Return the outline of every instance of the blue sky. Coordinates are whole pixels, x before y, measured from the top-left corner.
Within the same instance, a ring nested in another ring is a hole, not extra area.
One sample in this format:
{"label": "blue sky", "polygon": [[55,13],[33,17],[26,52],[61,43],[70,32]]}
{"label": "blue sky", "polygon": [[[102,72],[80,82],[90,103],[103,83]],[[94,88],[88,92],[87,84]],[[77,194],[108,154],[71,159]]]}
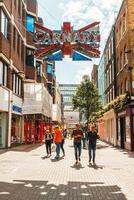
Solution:
{"label": "blue sky", "polygon": [[[100,50],[103,51],[104,46],[109,32],[112,25],[114,21],[116,14],[121,6],[122,0],[66,0],[38,0],[38,15],[43,18],[44,22],[44,26],[45,26],[53,30],[60,30],[62,25],[64,21],[69,21],[73,25],[74,29],[77,29],[84,26],[89,24],[95,21],[99,21],[101,22],[100,26],[101,36],[101,46]],[[95,59],[92,61],[85,61],[81,62],[81,61],[77,62],[67,58],[62,61],[56,62],[56,70],[57,82],[62,83],[78,83],[80,82],[83,75],[87,74],[91,74],[93,64],[98,64],[100,59]]]}

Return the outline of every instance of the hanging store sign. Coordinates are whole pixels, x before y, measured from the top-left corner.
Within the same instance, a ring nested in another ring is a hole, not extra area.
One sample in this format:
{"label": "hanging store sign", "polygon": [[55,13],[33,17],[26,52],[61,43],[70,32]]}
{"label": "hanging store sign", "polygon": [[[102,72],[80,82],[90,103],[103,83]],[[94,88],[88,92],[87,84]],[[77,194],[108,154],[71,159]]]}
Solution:
{"label": "hanging store sign", "polygon": [[[43,57],[45,61],[46,60],[54,61],[57,60],[62,60],[62,58],[66,55],[70,56],[72,58],[77,58],[72,60],[91,60],[91,58],[95,58],[100,56],[99,45],[100,47],[100,37],[99,26],[99,22],[95,22],[78,30],[73,30],[73,28],[69,22],[64,22],[61,31],[53,31],[36,23],[35,24],[36,28],[36,32],[34,35],[34,39],[35,45],[37,49],[34,55],[38,57]],[[77,56],[75,55],[78,54]]]}

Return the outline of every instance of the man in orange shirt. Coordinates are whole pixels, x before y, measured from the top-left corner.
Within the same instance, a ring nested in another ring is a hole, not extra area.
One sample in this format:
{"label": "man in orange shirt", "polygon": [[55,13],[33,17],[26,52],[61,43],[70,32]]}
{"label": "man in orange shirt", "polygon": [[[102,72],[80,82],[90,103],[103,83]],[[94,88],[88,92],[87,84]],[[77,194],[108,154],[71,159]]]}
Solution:
{"label": "man in orange shirt", "polygon": [[59,128],[60,127],[56,127],[54,133],[54,142],[56,145],[56,157],[54,158],[58,159],[60,155],[60,151],[62,139],[62,134]]}

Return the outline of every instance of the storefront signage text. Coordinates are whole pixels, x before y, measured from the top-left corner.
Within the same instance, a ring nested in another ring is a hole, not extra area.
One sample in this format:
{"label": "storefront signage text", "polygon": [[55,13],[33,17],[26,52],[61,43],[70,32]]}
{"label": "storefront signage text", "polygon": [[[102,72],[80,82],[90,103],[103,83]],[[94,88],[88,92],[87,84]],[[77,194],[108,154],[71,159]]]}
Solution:
{"label": "storefront signage text", "polygon": [[22,113],[22,108],[19,107],[15,105],[13,105],[13,111],[20,113]]}

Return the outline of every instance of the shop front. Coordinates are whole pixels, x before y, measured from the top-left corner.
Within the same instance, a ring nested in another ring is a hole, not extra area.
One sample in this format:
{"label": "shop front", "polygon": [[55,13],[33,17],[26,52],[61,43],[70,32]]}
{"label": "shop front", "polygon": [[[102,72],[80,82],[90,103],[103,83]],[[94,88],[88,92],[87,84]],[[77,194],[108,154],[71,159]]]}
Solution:
{"label": "shop front", "polygon": [[44,130],[47,129],[48,129],[48,125],[50,122],[52,118],[52,97],[42,83],[25,83],[24,86],[24,101],[23,105],[24,125],[24,133],[25,143],[34,143],[38,142],[42,143],[44,138]]}
{"label": "shop front", "polygon": [[8,129],[9,122],[8,124],[9,114],[9,91],[4,88],[0,87],[0,148],[5,148],[7,147],[8,139],[8,133],[9,127]]}
{"label": "shop front", "polygon": [[[133,115],[131,115],[132,111],[133,111],[131,107],[127,107],[126,109],[122,110],[121,111],[117,113],[117,136],[118,146],[123,149],[132,150],[132,137],[133,127],[134,126],[131,126],[131,122],[133,119]],[[133,122],[132,124],[133,125]]]}
{"label": "shop front", "polygon": [[112,109],[110,110],[105,113],[104,112],[103,118],[102,116],[99,120],[98,118],[98,132],[100,136],[100,139],[115,146],[117,145],[117,135],[116,120],[116,114],[114,110]]}
{"label": "shop front", "polygon": [[24,120],[24,130],[25,142],[26,144],[29,143],[43,142],[44,135],[45,121],[42,115],[38,114],[34,114],[36,115],[25,115]]}
{"label": "shop front", "polygon": [[117,145],[117,135],[116,120],[116,114],[114,110],[112,109],[110,110],[104,114],[104,133],[105,137],[104,137],[106,142],[107,142],[115,146]]}
{"label": "shop front", "polygon": [[11,146],[12,146],[23,143],[23,135],[22,120],[23,120],[22,113],[22,99],[17,96],[13,95],[12,113],[11,126]]}

